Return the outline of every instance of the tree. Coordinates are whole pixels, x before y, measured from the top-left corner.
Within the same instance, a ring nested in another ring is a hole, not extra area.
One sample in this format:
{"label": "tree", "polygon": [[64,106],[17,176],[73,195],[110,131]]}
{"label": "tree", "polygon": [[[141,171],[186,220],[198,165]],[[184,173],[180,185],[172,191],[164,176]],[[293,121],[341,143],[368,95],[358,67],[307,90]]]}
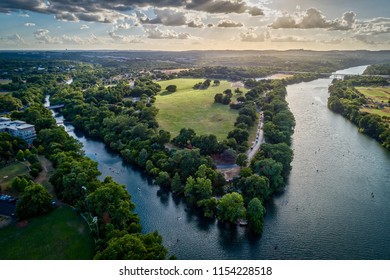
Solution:
{"label": "tree", "polygon": [[267,159],[260,160],[255,162],[253,168],[256,173],[260,175],[263,175],[267,177],[270,183],[270,186],[273,191],[276,191],[280,189],[284,186],[284,181],[282,175],[283,165],[279,162],[276,161],[272,159],[267,158]]}
{"label": "tree", "polygon": [[177,88],[177,86],[175,85],[168,85],[166,88],[167,91],[172,92],[170,93],[176,92]]}
{"label": "tree", "polygon": [[90,212],[98,217],[100,221],[103,221],[103,216],[108,216],[110,223],[114,225],[114,227],[121,230],[126,228],[133,222],[138,222],[139,218],[131,212],[135,209],[135,206],[130,199],[131,198],[124,185],[120,185],[113,181],[111,177],[107,177],[94,192],[90,193],[87,197],[87,201]]}
{"label": "tree", "polygon": [[162,172],[159,172],[158,177],[156,179],[156,183],[162,187],[169,187],[171,183],[171,179],[169,173],[164,171],[160,171]]}
{"label": "tree", "polygon": [[184,188],[181,181],[180,175],[176,172],[172,179],[171,186],[172,191],[175,193],[182,193],[184,192]]}
{"label": "tree", "polygon": [[237,166],[238,164],[241,168],[242,167],[246,166],[248,162],[248,158],[246,154],[242,153],[238,155],[236,160]]}
{"label": "tree", "polygon": [[31,182],[28,186],[26,186],[20,197],[16,206],[16,213],[17,217],[21,220],[41,215],[49,213],[52,210],[51,201],[53,198],[47,190],[40,184]]}
{"label": "tree", "polygon": [[108,242],[108,246],[103,250],[97,253],[94,258],[102,260],[161,260],[165,259],[167,253],[167,249],[162,245],[162,239],[160,235],[156,232],[143,235],[138,233],[134,234],[124,234],[123,236],[111,238]]}
{"label": "tree", "polygon": [[261,201],[257,198],[253,198],[249,203],[248,205],[247,212],[247,219],[248,223],[255,233],[261,233],[263,229],[263,221],[266,210]]}
{"label": "tree", "polygon": [[16,157],[18,161],[23,161],[24,159],[24,152],[21,150],[19,150]]}
{"label": "tree", "polygon": [[200,153],[203,155],[210,155],[217,152],[219,147],[217,137],[213,134],[208,134],[210,135],[206,135],[194,136],[192,140],[192,145],[200,149]]}
{"label": "tree", "polygon": [[247,177],[241,178],[238,183],[238,185],[241,189],[242,193],[246,199],[246,202],[255,197],[262,198],[260,199],[264,200],[268,199],[272,191],[270,188],[269,180],[265,177],[263,176],[259,176],[255,174],[256,175],[251,175]]}
{"label": "tree", "polygon": [[214,217],[217,204],[217,201],[215,197],[211,197],[211,198],[198,201],[197,204],[197,206],[202,208],[203,210],[204,216],[208,218],[212,218]]}
{"label": "tree", "polygon": [[182,128],[180,131],[179,135],[175,137],[172,141],[175,145],[180,146],[186,146],[191,142],[193,138],[196,134],[194,130],[190,128],[191,129]]}
{"label": "tree", "polygon": [[244,142],[248,140],[249,134],[247,130],[244,130],[239,128],[235,128],[235,129],[229,132],[228,134],[228,138],[234,138],[237,142],[238,144],[242,144]]}
{"label": "tree", "polygon": [[190,204],[195,205],[198,201],[210,198],[212,193],[212,184],[210,179],[204,178],[199,178],[199,177],[195,179],[191,176],[187,178],[186,185],[184,191],[184,192],[186,199]]}
{"label": "tree", "polygon": [[240,194],[236,192],[232,192],[232,193],[225,194],[218,202],[217,207],[217,216],[219,220],[224,221],[228,221],[232,223],[236,224],[239,219],[244,218],[246,214],[246,210],[245,210],[243,198]]}
{"label": "tree", "polygon": [[219,93],[217,93],[214,97],[214,102],[217,103],[222,103],[223,99],[223,94]]}

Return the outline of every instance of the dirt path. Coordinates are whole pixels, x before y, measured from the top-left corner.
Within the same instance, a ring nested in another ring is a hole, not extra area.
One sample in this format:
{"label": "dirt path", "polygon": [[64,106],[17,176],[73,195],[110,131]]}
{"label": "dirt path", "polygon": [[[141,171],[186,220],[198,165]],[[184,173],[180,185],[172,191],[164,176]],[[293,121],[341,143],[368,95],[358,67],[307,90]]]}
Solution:
{"label": "dirt path", "polygon": [[55,195],[54,189],[50,182],[49,181],[51,175],[54,170],[54,168],[52,164],[47,158],[43,156],[39,156],[40,162],[42,166],[43,170],[41,171],[39,175],[35,180],[35,182],[39,183],[46,187],[51,194],[54,195]]}

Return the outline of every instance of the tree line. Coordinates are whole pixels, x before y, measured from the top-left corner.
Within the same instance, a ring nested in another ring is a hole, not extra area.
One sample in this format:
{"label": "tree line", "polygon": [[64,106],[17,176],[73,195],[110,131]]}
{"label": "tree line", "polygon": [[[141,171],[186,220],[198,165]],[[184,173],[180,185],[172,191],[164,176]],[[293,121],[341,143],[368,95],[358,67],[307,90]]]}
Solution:
{"label": "tree line", "polygon": [[353,87],[358,86],[384,86],[388,85],[388,81],[384,78],[380,77],[363,77],[365,76],[358,77],[348,76],[343,80],[334,79],[329,87],[329,91],[330,95],[327,104],[329,109],[342,115],[356,125],[357,125],[360,131],[375,139],[383,145],[386,149],[390,150],[390,132],[389,125],[385,118],[375,114],[371,114],[361,111],[362,106],[366,103],[366,97]]}

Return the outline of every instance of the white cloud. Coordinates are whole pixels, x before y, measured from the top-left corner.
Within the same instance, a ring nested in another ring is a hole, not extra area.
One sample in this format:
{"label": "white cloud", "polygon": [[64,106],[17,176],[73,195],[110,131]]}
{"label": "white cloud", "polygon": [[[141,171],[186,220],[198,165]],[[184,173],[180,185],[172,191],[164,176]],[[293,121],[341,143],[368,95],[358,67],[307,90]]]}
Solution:
{"label": "white cloud", "polygon": [[225,19],[218,22],[217,27],[228,28],[230,28],[243,27],[243,23],[239,22],[236,22],[229,19]]}
{"label": "white cloud", "polygon": [[39,29],[35,32],[34,33],[34,38],[41,43],[50,44],[60,44],[62,43],[61,39],[57,37],[53,37],[49,35],[50,31],[46,29]]}
{"label": "white cloud", "polygon": [[33,23],[28,22],[24,24],[24,25],[28,27],[32,27],[36,25],[37,24]]}
{"label": "white cloud", "polygon": [[167,29],[168,30],[161,30],[160,28],[156,27],[146,27],[145,30],[146,34],[147,32],[147,37],[151,39],[187,39],[191,38],[190,34],[186,33],[177,33],[176,31]]}
{"label": "white cloud", "polygon": [[135,36],[129,35],[128,36],[116,34],[114,31],[110,31],[109,34],[109,36],[117,42],[128,43],[145,43],[140,38]]}
{"label": "white cloud", "polygon": [[17,46],[21,45],[25,45],[26,44],[24,39],[17,33],[14,33],[16,34],[5,36],[0,36],[0,43],[4,45]]}
{"label": "white cloud", "polygon": [[311,8],[303,12],[297,12],[293,15],[286,13],[276,19],[270,26],[271,28],[276,29],[284,28],[307,29],[311,29],[316,28],[332,30],[348,30],[353,29],[356,19],[356,14],[352,11],[344,13],[340,19],[329,20],[323,15],[321,11],[315,8]]}
{"label": "white cloud", "polygon": [[82,30],[85,29],[89,29],[90,27],[88,25],[84,24],[80,26],[81,31]]}

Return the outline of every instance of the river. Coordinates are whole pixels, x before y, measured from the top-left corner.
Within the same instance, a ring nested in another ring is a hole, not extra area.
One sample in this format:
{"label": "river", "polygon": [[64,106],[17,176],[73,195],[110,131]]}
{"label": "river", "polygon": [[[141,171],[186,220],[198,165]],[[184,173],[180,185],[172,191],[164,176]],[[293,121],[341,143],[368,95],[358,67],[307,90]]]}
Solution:
{"label": "river", "polygon": [[[163,191],[147,177],[122,161],[120,157],[106,149],[103,143],[86,138],[83,134],[73,130],[72,126],[65,124],[68,133],[83,143],[86,155],[97,162],[102,173],[101,178],[112,176],[118,183],[125,184],[136,206],[136,211],[140,217],[144,232],[159,231],[170,254],[174,254],[180,259],[390,259],[390,153],[384,149],[374,140],[358,132],[357,128],[341,116],[333,113],[326,106],[328,94],[327,89],[332,79],[321,79],[310,82],[287,86],[287,100],[296,119],[296,125],[292,146],[294,153],[293,166],[288,184],[284,192],[277,196],[268,204],[262,238],[251,235],[244,227],[228,228],[214,220],[204,219],[199,215],[188,210],[184,203]],[[353,67],[339,73],[361,73],[366,67]],[[61,122],[61,117],[57,117],[57,121]]]}

